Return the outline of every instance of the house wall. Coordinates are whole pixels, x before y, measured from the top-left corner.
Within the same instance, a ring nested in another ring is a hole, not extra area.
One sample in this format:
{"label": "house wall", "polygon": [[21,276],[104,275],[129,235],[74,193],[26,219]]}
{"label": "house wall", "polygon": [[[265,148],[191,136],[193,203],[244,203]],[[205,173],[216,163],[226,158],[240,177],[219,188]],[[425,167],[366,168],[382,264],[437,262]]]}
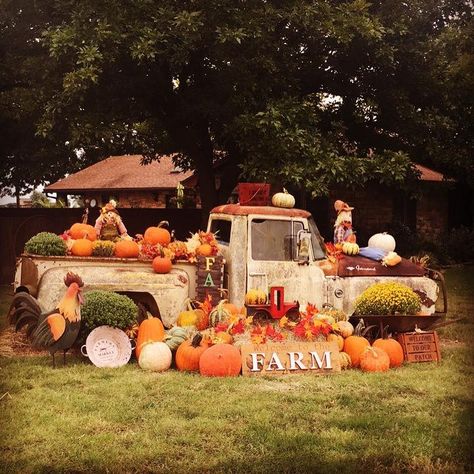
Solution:
{"label": "house wall", "polygon": [[423,188],[421,196],[417,201],[416,228],[418,235],[432,240],[448,229],[449,225],[449,190],[443,184],[427,183]]}
{"label": "house wall", "polygon": [[[171,190],[151,191],[121,191],[113,192],[109,191],[88,193],[83,194],[83,199],[95,199],[98,207],[102,207],[112,198],[116,199],[119,208],[171,208],[176,207],[169,203],[176,197],[176,189]],[[195,207],[200,207],[200,202],[192,190],[186,190],[184,194],[189,195],[188,204],[186,207],[190,208]]]}
{"label": "house wall", "polygon": [[419,236],[432,240],[449,229],[449,207],[448,190],[443,183],[429,183],[425,182],[420,184],[420,193],[414,201],[400,191],[388,189],[378,185],[371,185],[366,189],[352,190],[342,189],[330,191],[329,197],[319,198],[313,201],[308,201],[306,208],[314,215],[317,224],[325,240],[332,241],[333,225],[337,215],[333,207],[335,200],[339,199],[344,201],[354,208],[352,212],[353,227],[356,232],[358,243],[362,246],[366,246],[370,236],[377,232],[391,231],[393,222],[398,221],[406,225]]}

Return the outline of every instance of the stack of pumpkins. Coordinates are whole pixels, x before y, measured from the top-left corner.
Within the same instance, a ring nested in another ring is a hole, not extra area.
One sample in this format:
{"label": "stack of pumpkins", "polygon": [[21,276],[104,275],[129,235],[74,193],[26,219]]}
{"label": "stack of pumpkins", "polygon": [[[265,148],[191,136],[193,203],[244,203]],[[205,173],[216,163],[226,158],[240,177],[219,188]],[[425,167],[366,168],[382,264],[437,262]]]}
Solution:
{"label": "stack of pumpkins", "polygon": [[338,345],[342,369],[351,368],[360,368],[364,371],[369,372],[382,372],[392,368],[401,366],[404,361],[404,356],[403,349],[399,342],[391,338],[380,338],[375,340],[372,345],[364,335],[364,326],[361,320],[355,329],[349,321],[342,319],[333,325],[335,333],[327,336],[327,341],[335,341]]}
{"label": "stack of pumpkins", "polygon": [[239,349],[232,345],[232,336],[225,331],[215,332],[215,326],[229,318],[231,311],[238,310],[235,306],[223,300],[209,312],[201,308],[194,308],[189,299],[187,309],[179,314],[176,326],[165,331],[160,319],[153,317],[144,320],[139,326],[136,344],[136,356],[140,367],[146,370],[157,371],[165,371],[171,367],[174,350],[176,368],[180,371],[197,372],[205,376],[236,376],[240,374],[241,368],[241,357]]}

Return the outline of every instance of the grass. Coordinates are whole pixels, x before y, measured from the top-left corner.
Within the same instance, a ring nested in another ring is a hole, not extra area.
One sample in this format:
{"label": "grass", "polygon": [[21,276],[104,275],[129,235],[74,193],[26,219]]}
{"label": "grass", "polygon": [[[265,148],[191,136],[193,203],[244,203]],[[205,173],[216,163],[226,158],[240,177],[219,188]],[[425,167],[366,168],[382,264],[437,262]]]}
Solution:
{"label": "grass", "polygon": [[[290,376],[278,378],[251,378],[213,379],[171,371],[162,374],[146,373],[132,363],[119,369],[99,369],[70,356],[67,367],[53,370],[48,357],[0,358],[0,424],[2,428],[0,472],[141,472],[273,472],[390,472],[443,473],[472,472],[473,398],[471,345],[473,340],[472,293],[474,286],[474,267],[447,270],[451,309],[448,317],[466,316],[466,321],[438,330],[443,343],[441,363],[410,364],[384,374],[367,374],[353,370],[332,377]],[[2,315],[8,305],[4,296],[0,300]]]}

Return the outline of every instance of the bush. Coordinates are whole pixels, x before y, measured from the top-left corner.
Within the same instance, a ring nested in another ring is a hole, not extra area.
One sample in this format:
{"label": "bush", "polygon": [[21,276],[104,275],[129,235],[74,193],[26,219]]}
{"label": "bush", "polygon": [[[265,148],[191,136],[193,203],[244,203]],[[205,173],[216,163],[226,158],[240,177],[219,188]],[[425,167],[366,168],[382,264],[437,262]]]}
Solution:
{"label": "bush", "polygon": [[371,286],[362,293],[356,300],[355,315],[394,315],[396,314],[411,315],[415,314],[421,310],[421,302],[419,296],[410,288],[404,284],[393,282],[378,283]]}
{"label": "bush", "polygon": [[48,232],[41,232],[34,236],[25,243],[25,252],[32,254],[46,256],[64,256],[67,252],[67,246],[64,240],[56,234]]}
{"label": "bush", "polygon": [[134,302],[129,297],[109,291],[97,290],[85,293],[84,299],[84,304],[81,310],[82,326],[87,333],[95,328],[103,325],[107,325],[124,330],[132,326],[137,320],[138,312],[138,308]]}

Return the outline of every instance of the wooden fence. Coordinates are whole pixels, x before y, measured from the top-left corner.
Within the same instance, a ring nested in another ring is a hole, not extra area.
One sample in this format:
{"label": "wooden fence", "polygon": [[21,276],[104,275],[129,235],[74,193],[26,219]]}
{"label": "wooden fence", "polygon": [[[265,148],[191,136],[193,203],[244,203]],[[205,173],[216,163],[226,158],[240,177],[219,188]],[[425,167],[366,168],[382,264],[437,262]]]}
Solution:
{"label": "wooden fence", "polygon": [[[26,241],[39,232],[46,231],[59,234],[70,227],[74,222],[80,222],[84,209],[68,209],[16,208],[0,208],[0,228],[4,237],[3,244],[0,248],[0,284],[9,284],[13,282],[16,258],[22,253]],[[201,228],[202,218],[202,212],[198,209],[159,209],[125,208],[119,210],[129,234],[133,236],[138,233],[143,233],[146,228],[152,225],[156,225],[163,220],[170,222],[170,228],[175,230],[176,238],[182,240],[188,238],[190,232],[194,232]],[[89,223],[93,224],[100,213],[98,209],[92,209],[89,216]]]}

